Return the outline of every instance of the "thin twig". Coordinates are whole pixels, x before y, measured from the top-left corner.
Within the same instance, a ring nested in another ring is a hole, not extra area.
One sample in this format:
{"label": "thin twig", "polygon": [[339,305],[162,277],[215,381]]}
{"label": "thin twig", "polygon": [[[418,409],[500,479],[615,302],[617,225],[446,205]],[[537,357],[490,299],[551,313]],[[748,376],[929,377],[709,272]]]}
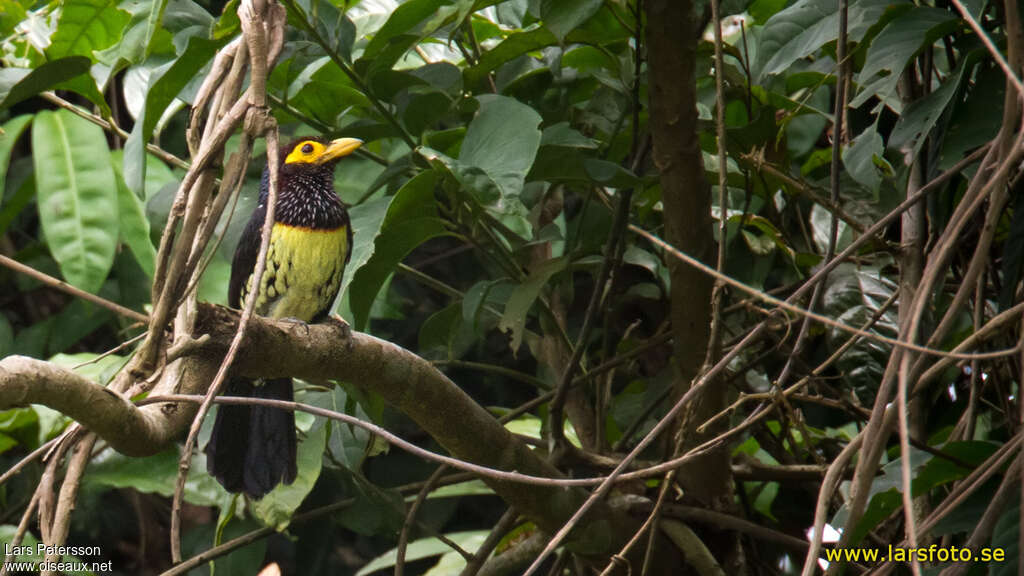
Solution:
{"label": "thin twig", "polygon": [[957,358],[962,360],[1002,358],[1017,353],[1017,347],[992,352],[964,354],[944,351],[903,341],[862,330],[805,309],[790,303],[792,297],[784,301],[718,272],[705,264],[674,247],[658,237],[643,229],[631,224],[628,229],[636,234],[643,237],[676,258],[730,285],[759,298],[770,304],[799,315],[804,316],[833,328],[871,340],[887,344],[897,348],[912,350],[921,353],[939,357]]}
{"label": "thin twig", "polygon": [[443,476],[447,471],[447,466],[441,465],[433,472],[417,495],[411,506],[409,508],[401,529],[398,542],[396,549],[396,559],[395,563],[394,576],[403,576],[406,557],[406,551],[412,527],[416,524],[416,515],[429,494],[435,488],[436,484]]}
{"label": "thin twig", "polygon": [[75,287],[61,280],[34,269],[4,255],[0,255],[0,264],[14,271],[36,279],[45,285],[62,291],[72,296],[89,302],[136,321],[146,324],[149,320],[148,316]]}

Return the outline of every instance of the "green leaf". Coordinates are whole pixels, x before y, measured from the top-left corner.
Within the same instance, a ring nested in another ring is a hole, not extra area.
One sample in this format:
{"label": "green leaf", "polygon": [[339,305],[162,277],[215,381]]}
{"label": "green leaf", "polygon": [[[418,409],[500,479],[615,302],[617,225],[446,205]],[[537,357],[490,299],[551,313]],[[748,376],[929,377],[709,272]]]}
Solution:
{"label": "green leaf", "polygon": [[137,194],[142,194],[146,177],[145,146],[164,111],[187,84],[192,81],[225,42],[210,40],[199,37],[191,37],[182,55],[162,71],[153,74],[146,97],[146,102],[125,145],[125,163],[124,170],[125,180],[130,190]]}
{"label": "green leaf", "polygon": [[855,180],[873,192],[877,192],[882,181],[882,177],[875,163],[875,158],[881,158],[884,153],[884,148],[881,135],[877,132],[877,128],[873,125],[868,127],[847,146],[842,149],[842,161],[848,172]]}
{"label": "green leaf", "polygon": [[511,98],[500,96],[482,96],[478,98],[481,105],[477,114],[470,124],[458,158],[460,164],[480,168],[497,184],[503,196],[518,195],[522,188],[526,175],[533,163],[541,140],[541,132],[538,128],[542,119],[535,110]]}
{"label": "green leaf", "polygon": [[[408,562],[441,555],[447,553],[450,549],[448,545],[435,538],[426,538],[410,542],[407,547],[405,557]],[[445,534],[447,538],[459,545],[462,549],[470,553],[475,552],[482,544],[489,533],[487,530],[477,531],[458,532]],[[365,576],[374,572],[395,566],[397,558],[397,549],[392,549],[368,563],[357,572],[355,576]]]}
{"label": "green leaf", "polygon": [[11,119],[4,123],[0,128],[0,133],[4,134],[0,141],[0,202],[2,202],[6,185],[6,178],[12,151],[21,134],[32,120],[33,115],[22,115]]}
{"label": "green leaf", "polygon": [[11,35],[19,23],[26,19],[26,9],[22,4],[15,0],[0,0],[0,38],[5,38]]}
{"label": "green leaf", "polygon": [[[851,264],[841,264],[834,275],[830,275],[823,299],[825,312],[848,325],[862,326],[877,313],[882,305],[897,287],[876,268],[855,266]],[[876,386],[884,371],[889,352],[887,347],[873,340],[861,339],[837,362],[837,367],[843,371],[844,377],[850,385],[860,387]],[[890,308],[872,328],[871,332],[890,337],[896,336],[897,313]],[[830,328],[831,338],[837,342],[844,342],[849,336]]]}
{"label": "green leaf", "polygon": [[[431,492],[427,497],[429,499],[454,498],[458,498],[466,496],[492,496],[496,493],[481,480],[476,479],[440,487]],[[407,502],[415,501],[416,496],[411,495],[406,498]]]}
{"label": "green leaf", "polygon": [[546,26],[555,36],[559,42],[563,41],[568,33],[594,15],[603,4],[603,0],[542,0],[541,5],[541,18]]}
{"label": "green leaf", "polygon": [[[836,40],[838,35],[838,17],[837,4],[830,0],[800,0],[794,4],[770,18],[765,24],[759,49],[758,64],[755,68],[755,77],[759,80],[786,70],[797,60],[810,56],[828,43]],[[890,0],[853,0],[849,7],[850,20],[848,26],[848,36],[851,41],[858,41],[871,25],[875,24],[882,15],[894,2]]]}
{"label": "green leaf", "polygon": [[996,135],[1001,127],[1005,102],[1006,79],[1001,70],[997,68],[988,67],[979,70],[971,84],[971,88],[965,100],[961,101],[957,100],[945,132],[941,140],[941,147],[935,167],[940,170],[947,170],[975,148],[992,140]]}
{"label": "green leaf", "polygon": [[82,74],[61,83],[54,87],[54,89],[65,90],[71,91],[83,96],[100,108],[100,114],[105,117],[109,117],[111,112],[109,106],[98,89],[96,81],[91,74]]}
{"label": "green leaf", "polygon": [[913,102],[900,117],[890,135],[887,147],[903,152],[905,164],[909,165],[917,155],[927,136],[954,97],[967,68],[973,68],[973,64],[978,58],[979,52],[975,50],[962,59],[955,72],[951,73],[942,85],[929,94]]}
{"label": "green leaf", "polygon": [[21,101],[51,89],[64,82],[80,75],[88,73],[90,66],[90,59],[80,56],[74,56],[47,62],[34,69],[20,68],[6,68],[0,69],[0,109],[9,107]]}
{"label": "green leaf", "polygon": [[354,85],[349,77],[329,58],[325,56],[305,66],[288,88],[288,101],[293,106],[330,126],[336,126],[338,115],[350,107],[369,109],[373,106],[365,95]]}
{"label": "green leaf", "polygon": [[474,66],[465,68],[463,72],[465,83],[468,88],[473,88],[484,81],[490,72],[502,65],[526,53],[558,43],[555,37],[547,28],[538,28],[527,32],[519,32],[510,34],[498,45],[482,54],[480,59]]}
{"label": "green leaf", "polygon": [[285,529],[295,511],[310,492],[320,475],[326,441],[326,426],[317,426],[299,443],[297,456],[298,466],[298,474],[293,484],[280,484],[262,499],[252,505],[253,513],[266,524],[280,531]]}
{"label": "green leaf", "polygon": [[565,258],[556,258],[546,261],[535,269],[524,282],[515,288],[506,306],[498,327],[503,331],[511,331],[511,338],[510,347],[513,353],[517,352],[521,343],[528,312],[540,294],[541,289],[545,286],[552,276],[566,269],[567,262]]}
{"label": "green leaf", "polygon": [[105,356],[101,358],[99,354],[84,352],[75,354],[57,354],[51,357],[49,361],[76,373],[101,385],[106,385],[113,376],[127,361],[127,357],[114,354]]}
{"label": "green leaf", "polygon": [[[177,446],[152,456],[144,457],[128,457],[112,451],[108,451],[90,465],[89,472],[82,481],[85,486],[119,488],[130,488],[139,492],[157,494],[168,497],[174,493],[181,451]],[[200,451],[193,456],[185,486],[185,498],[187,502],[199,506],[213,506],[218,504],[227,493],[212,477],[206,474],[205,457]]]}
{"label": "green leaf", "polygon": [[225,4],[220,16],[215,23],[213,30],[213,39],[230,38],[240,31],[241,27],[240,20],[237,14],[237,10],[240,4],[240,0],[230,0]]}
{"label": "green leaf", "polygon": [[124,181],[122,170],[123,155],[122,151],[113,151],[111,158],[117,181],[118,203],[121,226],[120,230],[121,238],[131,251],[139,265],[146,274],[148,278],[152,279],[155,269],[155,261],[156,251],[150,236],[150,225],[146,217],[144,203],[127,186]]}
{"label": "green leaf", "polygon": [[32,128],[32,145],[36,178],[39,216],[48,245],[66,280],[72,285],[97,294],[113,263],[119,227],[116,181],[104,134],[100,128],[64,109],[56,112],[43,111],[37,115]]}
{"label": "green leaf", "polygon": [[585,136],[575,129],[571,127],[568,122],[561,122],[544,128],[539,146],[547,146],[593,150],[598,148],[598,143],[594,140]]}
{"label": "green leaf", "polygon": [[390,205],[378,236],[374,241],[374,252],[367,262],[355,272],[350,286],[349,297],[355,329],[363,330],[369,318],[369,311],[380,288],[399,262],[415,248],[427,240],[445,234],[446,230],[442,220],[436,216],[436,206],[433,193],[437,177],[435,172],[429,171],[420,174],[405,184],[398,192]]}
{"label": "green leaf", "polygon": [[154,38],[161,34],[169,41],[170,34],[167,30],[161,29],[161,25],[168,0],[144,0],[136,2],[131,2],[126,5],[130,13],[130,19],[119,42],[108,49],[97,54],[99,60],[119,70],[125,63],[132,64],[137,64],[145,60],[151,52],[154,46]]}
{"label": "green leaf", "polygon": [[[898,112],[902,109],[896,90],[901,73],[911,59],[926,46],[930,46],[937,38],[958,26],[960,21],[950,11],[931,7],[916,7],[889,22],[873,41],[867,51],[864,66],[857,77],[861,92],[850,102],[850,108],[858,108],[871,97],[876,95]],[[889,74],[876,78],[882,71]]]}
{"label": "green leaf", "polygon": [[640,181],[638,177],[630,171],[619,164],[605,160],[594,158],[586,158],[583,162],[584,169],[589,177],[596,182],[614,188],[630,188],[636,186]]}
{"label": "green leaf", "polygon": [[442,11],[452,3],[448,0],[409,0],[402,3],[393,11],[384,24],[371,38],[356,65],[358,70],[365,72],[367,68],[375,70],[390,69],[415,42],[434,31],[440,22],[431,17]]}
{"label": "green leaf", "polygon": [[382,225],[387,215],[389,207],[396,196],[387,196],[369,201],[349,209],[350,222],[353,229],[353,246],[349,262],[344,274],[340,291],[343,295],[347,294],[347,288],[351,283],[356,272],[366,264],[374,253],[376,239],[380,234]]}
{"label": "green leaf", "polygon": [[51,44],[47,50],[47,56],[52,59],[75,55],[93,58],[93,51],[108,48],[120,40],[122,31],[129,20],[129,15],[117,7],[116,3],[105,0],[68,0],[63,2],[56,30],[52,38]]}
{"label": "green leaf", "polygon": [[[358,470],[366,456],[369,444],[374,437],[366,430],[340,421],[328,420],[323,425],[328,429],[327,448],[334,460],[351,470]],[[365,421],[371,421],[370,417],[359,403],[354,395],[350,395],[345,385],[338,385],[327,391],[305,390],[297,400],[307,404],[320,407],[337,412],[351,415]]]}

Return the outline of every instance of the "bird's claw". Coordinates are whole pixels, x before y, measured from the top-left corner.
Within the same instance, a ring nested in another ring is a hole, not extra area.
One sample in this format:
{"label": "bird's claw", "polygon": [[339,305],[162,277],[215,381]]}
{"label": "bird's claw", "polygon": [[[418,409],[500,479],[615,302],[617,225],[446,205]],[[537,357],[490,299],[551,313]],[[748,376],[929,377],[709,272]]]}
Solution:
{"label": "bird's claw", "polygon": [[334,314],[329,314],[327,320],[339,327],[343,334],[343,338],[347,341],[351,341],[352,333],[351,327],[340,315]]}
{"label": "bird's claw", "polygon": [[295,317],[285,317],[280,320],[286,322],[296,325],[301,326],[305,331],[306,336],[310,335],[309,334],[309,324],[305,321]]}

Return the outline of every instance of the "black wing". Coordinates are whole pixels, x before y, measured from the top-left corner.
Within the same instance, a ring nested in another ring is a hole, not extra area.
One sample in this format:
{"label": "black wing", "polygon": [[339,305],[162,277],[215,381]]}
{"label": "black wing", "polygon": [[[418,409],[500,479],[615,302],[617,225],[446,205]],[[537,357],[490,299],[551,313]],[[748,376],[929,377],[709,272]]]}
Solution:
{"label": "black wing", "polygon": [[244,229],[237,246],[232,262],[229,284],[228,305],[235,308],[241,308],[243,304],[241,294],[245,284],[253,272],[259,252],[261,240],[261,231],[266,217],[269,176],[269,172],[265,168],[261,181],[261,187],[257,206]]}

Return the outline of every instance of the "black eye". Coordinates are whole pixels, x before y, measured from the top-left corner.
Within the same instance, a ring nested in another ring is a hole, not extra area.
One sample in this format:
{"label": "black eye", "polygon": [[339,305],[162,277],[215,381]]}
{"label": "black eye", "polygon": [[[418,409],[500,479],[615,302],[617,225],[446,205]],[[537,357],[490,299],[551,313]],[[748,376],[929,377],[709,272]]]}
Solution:
{"label": "black eye", "polygon": [[304,154],[310,154],[313,152],[313,148],[312,144],[308,143],[306,143],[301,149]]}

